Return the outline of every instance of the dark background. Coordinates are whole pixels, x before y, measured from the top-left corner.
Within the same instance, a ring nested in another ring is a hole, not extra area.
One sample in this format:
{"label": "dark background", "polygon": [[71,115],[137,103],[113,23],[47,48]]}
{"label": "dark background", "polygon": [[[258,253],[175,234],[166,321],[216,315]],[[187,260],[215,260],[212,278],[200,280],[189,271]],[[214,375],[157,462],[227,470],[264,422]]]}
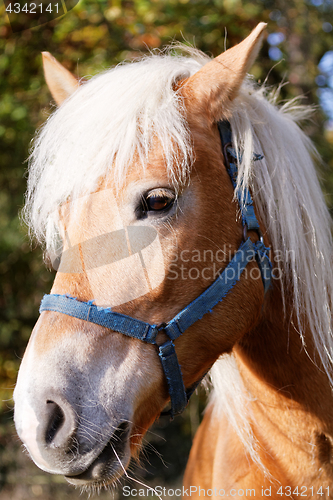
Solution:
{"label": "dark background", "polygon": [[[21,16],[19,28],[24,31],[12,32],[4,5],[0,0],[0,499],[22,500],[39,498],[45,500],[84,498],[61,478],[43,473],[29,460],[16,436],[12,420],[12,392],[20,362],[31,331],[38,315],[38,307],[43,294],[49,291],[54,276],[43,264],[42,251],[29,241],[26,228],[20,223],[19,213],[24,201],[26,161],[34,132],[54,109],[42,72],[41,51],[47,50],[76,75],[87,78],[124,60],[130,60],[152,49],[161,48],[174,41],[187,41],[214,57],[224,50],[225,32],[227,28],[227,48],[238,43],[262,20],[268,23],[268,37],[252,70],[256,79],[274,87],[283,82],[281,100],[302,95],[304,103],[317,105],[313,120],[306,125],[306,131],[312,137],[324,160],[319,167],[323,187],[330,209],[333,202],[333,0],[269,0],[253,1],[227,0],[135,0],[131,1],[83,0],[63,17],[31,30],[29,16]],[[147,435],[147,460],[143,460],[143,469],[134,471],[135,475],[151,485],[180,485],[192,439],[201,417],[205,396],[203,392],[194,397],[185,413],[170,424],[167,419],[161,419]],[[104,492],[100,498],[111,497],[111,492]],[[131,481],[133,487],[141,487]]]}

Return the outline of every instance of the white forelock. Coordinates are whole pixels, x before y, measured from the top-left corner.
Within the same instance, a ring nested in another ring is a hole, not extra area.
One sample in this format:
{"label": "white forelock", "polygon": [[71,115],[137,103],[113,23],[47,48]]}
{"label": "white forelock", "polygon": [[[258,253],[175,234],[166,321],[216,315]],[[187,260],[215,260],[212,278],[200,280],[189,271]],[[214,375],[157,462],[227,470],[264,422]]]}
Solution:
{"label": "white forelock", "polygon": [[51,115],[36,137],[30,157],[28,187],[24,216],[36,238],[51,249],[55,243],[57,232],[54,213],[63,202],[94,191],[100,178],[113,171],[115,186],[121,185],[134,158],[139,157],[144,170],[153,140],[157,138],[162,146],[169,176],[179,183],[185,180],[192,161],[192,145],[185,118],[182,101],[178,92],[174,90],[174,85],[178,80],[188,77],[199,69],[209,58],[198,52],[195,58],[166,55],[153,55],[133,63],[120,65],[94,77],[84,84]]}

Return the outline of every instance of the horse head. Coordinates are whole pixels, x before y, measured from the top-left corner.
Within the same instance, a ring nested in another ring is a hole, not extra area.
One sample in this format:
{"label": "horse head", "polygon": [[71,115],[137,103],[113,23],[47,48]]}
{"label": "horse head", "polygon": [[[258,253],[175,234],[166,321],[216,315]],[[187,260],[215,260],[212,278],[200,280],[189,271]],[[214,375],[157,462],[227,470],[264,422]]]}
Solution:
{"label": "horse head", "polygon": [[[69,482],[78,485],[100,485],[114,482],[127,468],[131,457],[137,455],[144,434],[162,411],[170,398],[168,382],[159,355],[159,347],[170,340],[165,325],[213,284],[230,263],[244,239],[243,226],[233,185],[226,167],[217,122],[231,118],[240,87],[259,50],[265,25],[261,23],[244,41],[212,60],[156,56],[122,66],[81,83],[48,54],[44,53],[45,77],[52,94],[59,107],[37,139],[30,179],[29,211],[48,243],[50,256],[58,256],[58,270],[51,292],[53,297],[65,297],[66,303],[84,303],[86,314],[105,314],[106,310],[152,325],[163,325],[155,331],[154,344],[80,317],[50,309],[43,310],[34,328],[21,365],[15,392],[15,423],[19,435],[36,464],[45,471],[65,475]],[[229,293],[173,341],[185,389],[193,387],[207,372],[220,355],[228,352],[257,322],[264,300],[264,288],[256,260],[252,259],[247,265],[248,272],[238,277]],[[248,235],[251,242],[258,242],[258,232],[249,228]],[[60,258],[54,235],[58,235],[62,252]]]}

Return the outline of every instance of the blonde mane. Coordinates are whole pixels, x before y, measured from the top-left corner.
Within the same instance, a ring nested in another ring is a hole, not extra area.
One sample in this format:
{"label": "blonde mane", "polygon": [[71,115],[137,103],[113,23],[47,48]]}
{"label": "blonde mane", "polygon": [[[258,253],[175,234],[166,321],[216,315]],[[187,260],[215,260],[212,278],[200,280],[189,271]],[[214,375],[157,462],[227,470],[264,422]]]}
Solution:
{"label": "blonde mane", "polygon": [[[305,322],[309,325],[317,351],[332,387],[333,379],[332,290],[333,281],[332,262],[332,222],[319,183],[314,164],[318,155],[311,141],[299,127],[298,122],[308,118],[312,111],[311,107],[301,106],[295,100],[278,107],[276,93],[267,94],[264,88],[255,88],[247,81],[236,100],[231,121],[234,145],[239,157],[239,173],[237,189],[241,192],[244,186],[250,186],[260,217],[266,228],[273,250],[275,274],[281,275],[282,300],[284,304],[286,290],[292,291],[293,306],[291,314],[296,318],[295,326],[306,350],[306,339],[304,335]],[[244,388],[233,354],[222,356],[211,369],[211,377],[214,390],[210,399],[216,413],[223,412],[236,430],[238,435],[252,459],[262,466],[257,450],[257,444],[251,428],[251,396]],[[253,152],[263,154],[264,158],[259,162],[252,162]]]}
{"label": "blonde mane", "polygon": [[[134,63],[121,65],[97,76],[81,86],[49,119],[36,138],[30,158],[28,190],[24,214],[32,232],[51,249],[58,235],[53,214],[64,201],[95,189],[99,179],[113,169],[116,183],[120,183],[126,176],[127,169],[136,154],[140,158],[144,170],[153,138],[158,138],[164,150],[166,166],[171,177],[181,182],[188,177],[193,159],[191,136],[187,126],[184,106],[180,96],[174,89],[174,83],[195,73],[209,59],[200,52],[192,49],[189,57],[170,55],[154,55]],[[277,107],[274,94],[268,97],[264,88],[257,88],[247,80],[235,101],[231,123],[235,148],[240,158],[238,188],[249,185],[274,251],[279,251],[281,258],[275,264],[281,273],[282,293],[287,288],[292,291],[294,314],[297,319],[297,328],[305,345],[303,322],[305,316],[310,327],[318,353],[333,386],[332,370],[333,344],[331,322],[333,275],[331,261],[332,252],[331,221],[320,187],[313,162],[316,152],[311,142],[296,123],[309,115],[308,109],[293,102]],[[251,400],[245,395],[237,368],[232,356],[223,356],[212,369],[213,394],[212,401],[217,411],[224,411],[235,427],[251,455],[255,457],[255,447],[243,399]],[[265,158],[259,162],[252,162],[253,152],[262,153]]]}

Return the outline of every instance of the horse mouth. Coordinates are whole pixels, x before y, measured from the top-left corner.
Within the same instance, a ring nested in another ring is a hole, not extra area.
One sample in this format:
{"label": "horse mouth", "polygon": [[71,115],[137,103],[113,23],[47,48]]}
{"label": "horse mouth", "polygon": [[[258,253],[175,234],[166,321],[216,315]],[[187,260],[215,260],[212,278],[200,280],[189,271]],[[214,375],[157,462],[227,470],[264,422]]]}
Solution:
{"label": "horse mouth", "polygon": [[126,422],[122,422],[117,428],[109,441],[99,455],[90,465],[85,471],[75,475],[65,475],[66,480],[71,484],[78,486],[94,485],[95,486],[102,485],[104,486],[113,482],[117,479],[124,473],[130,458],[129,438],[130,428],[130,424]]}

